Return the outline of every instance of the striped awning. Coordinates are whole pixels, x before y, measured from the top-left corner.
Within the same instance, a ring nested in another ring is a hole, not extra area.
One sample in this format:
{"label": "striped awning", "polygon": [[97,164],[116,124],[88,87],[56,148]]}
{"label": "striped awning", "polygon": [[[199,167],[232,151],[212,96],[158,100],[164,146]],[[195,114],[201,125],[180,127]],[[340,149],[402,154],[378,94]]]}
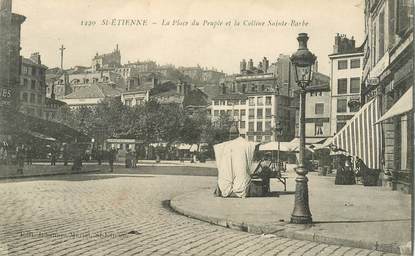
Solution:
{"label": "striped awning", "polygon": [[352,156],[358,157],[364,161],[364,162],[369,168],[380,169],[381,165],[382,143],[382,135],[381,126],[377,125],[374,125],[380,117],[380,113],[377,99],[373,99],[362,107],[333,138],[332,143],[338,148],[345,151]]}

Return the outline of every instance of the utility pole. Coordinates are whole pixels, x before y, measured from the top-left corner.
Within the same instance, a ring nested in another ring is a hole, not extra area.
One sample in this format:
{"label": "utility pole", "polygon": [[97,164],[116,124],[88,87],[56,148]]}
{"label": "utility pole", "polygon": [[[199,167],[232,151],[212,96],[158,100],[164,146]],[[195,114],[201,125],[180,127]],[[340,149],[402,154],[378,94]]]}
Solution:
{"label": "utility pole", "polygon": [[63,70],[63,62],[64,50],[66,50],[66,47],[65,49],[63,44],[59,49],[61,54],[61,70]]}

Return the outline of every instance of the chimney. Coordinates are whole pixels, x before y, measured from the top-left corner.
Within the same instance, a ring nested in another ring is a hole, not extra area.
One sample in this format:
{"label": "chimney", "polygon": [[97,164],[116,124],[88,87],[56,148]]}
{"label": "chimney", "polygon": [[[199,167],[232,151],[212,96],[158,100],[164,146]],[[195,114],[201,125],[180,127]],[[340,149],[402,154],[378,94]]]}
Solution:
{"label": "chimney", "polygon": [[240,63],[240,71],[242,74],[244,70],[245,72],[247,65],[246,67],[247,64],[245,59],[243,59]]}
{"label": "chimney", "polygon": [[339,33],[337,33],[335,37],[335,43],[333,47],[333,53],[335,54],[340,52],[340,41],[341,39]]}
{"label": "chimney", "polygon": [[55,87],[55,83],[53,80],[52,84],[51,93],[51,98],[54,99],[55,99],[55,95],[54,91]]}
{"label": "chimney", "polygon": [[249,70],[253,70],[253,61],[254,60],[250,59],[249,58],[248,65],[247,69]]}
{"label": "chimney", "polygon": [[352,36],[350,42],[351,46],[351,50],[355,49],[355,41],[354,36]]}
{"label": "chimney", "polygon": [[182,94],[182,89],[183,91],[182,85],[182,81],[179,81],[176,86],[176,91],[178,94]]}
{"label": "chimney", "polygon": [[3,12],[11,13],[12,11],[12,0],[0,0],[0,12],[1,12],[5,11]]}
{"label": "chimney", "polygon": [[31,60],[35,62],[35,63],[40,65],[41,63],[41,57],[39,53],[40,52],[34,52],[36,53],[32,53],[30,57]]}
{"label": "chimney", "polygon": [[265,56],[262,61],[262,66],[264,73],[267,73],[269,68],[269,61]]}

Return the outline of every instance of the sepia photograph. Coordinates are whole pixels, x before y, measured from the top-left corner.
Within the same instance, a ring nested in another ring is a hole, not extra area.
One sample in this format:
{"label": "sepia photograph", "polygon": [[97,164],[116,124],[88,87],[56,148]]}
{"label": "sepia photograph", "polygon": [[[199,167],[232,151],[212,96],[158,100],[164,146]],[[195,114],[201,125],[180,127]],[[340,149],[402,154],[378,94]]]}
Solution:
{"label": "sepia photograph", "polygon": [[158,255],[187,256],[212,255],[373,256],[414,255],[414,113],[413,109],[414,61],[414,0],[170,0],[0,0],[0,255]]}

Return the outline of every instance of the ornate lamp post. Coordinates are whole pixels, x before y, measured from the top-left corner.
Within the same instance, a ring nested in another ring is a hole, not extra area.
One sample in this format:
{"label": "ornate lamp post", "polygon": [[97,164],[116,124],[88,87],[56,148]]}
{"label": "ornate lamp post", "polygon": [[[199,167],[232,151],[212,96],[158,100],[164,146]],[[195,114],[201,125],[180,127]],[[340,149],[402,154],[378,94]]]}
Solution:
{"label": "ornate lamp post", "polygon": [[300,108],[299,133],[300,141],[299,160],[298,158],[299,165],[295,170],[297,174],[296,181],[295,202],[294,209],[291,216],[291,223],[300,224],[312,223],[312,216],[309,208],[308,187],[308,179],[305,175],[309,172],[306,168],[304,160],[305,150],[305,108],[306,88],[310,83],[312,79],[312,68],[317,57],[309,51],[307,47],[308,35],[305,33],[300,33],[297,38],[299,45],[298,49],[290,58],[295,70],[296,81],[300,89]]}

